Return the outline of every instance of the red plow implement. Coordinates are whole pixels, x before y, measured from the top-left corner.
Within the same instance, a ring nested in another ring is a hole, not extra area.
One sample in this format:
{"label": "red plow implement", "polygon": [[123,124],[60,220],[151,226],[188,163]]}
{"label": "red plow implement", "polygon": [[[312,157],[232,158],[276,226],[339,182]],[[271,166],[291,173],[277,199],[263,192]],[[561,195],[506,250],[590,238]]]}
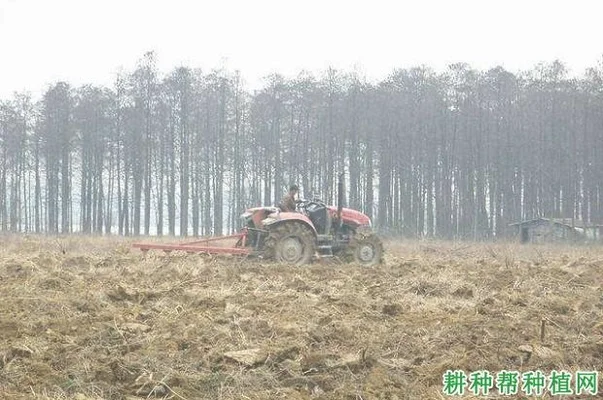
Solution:
{"label": "red plow implement", "polygon": [[247,229],[241,232],[233,235],[212,237],[189,242],[183,242],[175,244],[159,243],[136,243],[131,246],[139,249],[145,253],[151,250],[161,250],[167,253],[174,251],[183,251],[189,253],[222,254],[247,255],[252,254],[253,247],[246,247],[247,233]]}

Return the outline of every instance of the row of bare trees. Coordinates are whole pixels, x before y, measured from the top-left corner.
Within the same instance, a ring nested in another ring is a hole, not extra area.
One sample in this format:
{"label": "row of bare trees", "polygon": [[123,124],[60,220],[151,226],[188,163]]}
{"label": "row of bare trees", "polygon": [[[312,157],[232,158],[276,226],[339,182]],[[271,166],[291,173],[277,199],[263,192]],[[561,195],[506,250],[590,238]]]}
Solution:
{"label": "row of bare trees", "polygon": [[319,78],[305,72],[290,80],[277,74],[266,77],[260,90],[249,91],[238,72],[217,69],[208,73],[182,66],[163,76],[157,70],[154,53],[146,53],[133,72],[119,75],[111,88],[88,85],[76,89],[64,81],[51,85],[39,101],[23,93],[0,101],[0,230],[17,232],[203,235],[237,230],[239,213],[247,206],[276,203],[290,183],[300,183],[303,195],[336,202],[336,174],[345,170],[347,204],[368,213],[383,232],[415,236],[478,239],[505,235],[508,224],[523,219],[542,216],[580,219],[588,223],[603,223],[603,67],[589,68],[582,77],[570,77],[563,64],[557,61],[515,74],[500,68],[480,72],[465,64],[454,64],[441,74],[426,67],[396,70],[380,83],[368,83],[361,75],[328,69]]}

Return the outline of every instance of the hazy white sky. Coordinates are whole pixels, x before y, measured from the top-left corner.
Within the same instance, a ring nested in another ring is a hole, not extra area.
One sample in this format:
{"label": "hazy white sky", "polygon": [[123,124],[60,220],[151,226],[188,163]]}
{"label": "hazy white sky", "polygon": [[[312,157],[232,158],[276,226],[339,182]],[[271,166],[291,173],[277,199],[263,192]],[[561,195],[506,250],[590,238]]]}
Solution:
{"label": "hazy white sky", "polygon": [[156,50],[160,70],[164,72],[181,65],[210,69],[221,66],[239,70],[252,86],[263,76],[274,71],[293,76],[303,69],[318,71],[330,66],[348,70],[358,68],[372,79],[383,78],[394,68],[425,64],[441,70],[450,63],[464,61],[479,69],[501,65],[512,71],[529,68],[542,61],[563,60],[576,75],[601,60],[603,54],[602,1],[592,0],[498,0],[419,0],[413,1],[293,0],[156,0],[0,0],[0,98],[6,98],[14,91],[28,90],[36,94],[58,80],[66,80],[77,86],[83,83],[111,84],[119,68],[131,70],[145,51]]}

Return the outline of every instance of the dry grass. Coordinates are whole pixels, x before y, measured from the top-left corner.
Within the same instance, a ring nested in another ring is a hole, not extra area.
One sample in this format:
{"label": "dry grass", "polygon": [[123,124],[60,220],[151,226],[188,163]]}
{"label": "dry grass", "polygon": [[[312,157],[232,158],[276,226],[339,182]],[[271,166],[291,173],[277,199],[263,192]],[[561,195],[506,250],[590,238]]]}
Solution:
{"label": "dry grass", "polygon": [[[144,258],[123,239],[77,238],[2,237],[0,256],[0,397],[6,399],[131,399],[140,398],[217,399],[442,399],[442,375],[447,369],[484,370],[601,370],[603,366],[603,302],[600,271],[603,266],[603,248],[530,246],[436,242],[387,243],[387,265],[372,269],[334,263],[297,268],[241,259],[156,253]],[[540,339],[542,320],[546,320],[544,341]],[[529,344],[531,354],[518,348]]]}

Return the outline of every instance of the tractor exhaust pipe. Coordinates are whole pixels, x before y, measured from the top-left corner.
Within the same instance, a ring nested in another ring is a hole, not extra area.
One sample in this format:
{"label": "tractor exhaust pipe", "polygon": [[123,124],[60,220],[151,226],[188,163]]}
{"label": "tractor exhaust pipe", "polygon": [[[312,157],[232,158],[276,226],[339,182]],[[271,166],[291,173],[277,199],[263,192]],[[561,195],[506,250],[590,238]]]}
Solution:
{"label": "tractor exhaust pipe", "polygon": [[338,195],[337,211],[338,227],[338,231],[342,226],[342,218],[341,218],[344,200],[344,173],[340,173],[339,175],[338,184],[338,190],[337,197]]}

